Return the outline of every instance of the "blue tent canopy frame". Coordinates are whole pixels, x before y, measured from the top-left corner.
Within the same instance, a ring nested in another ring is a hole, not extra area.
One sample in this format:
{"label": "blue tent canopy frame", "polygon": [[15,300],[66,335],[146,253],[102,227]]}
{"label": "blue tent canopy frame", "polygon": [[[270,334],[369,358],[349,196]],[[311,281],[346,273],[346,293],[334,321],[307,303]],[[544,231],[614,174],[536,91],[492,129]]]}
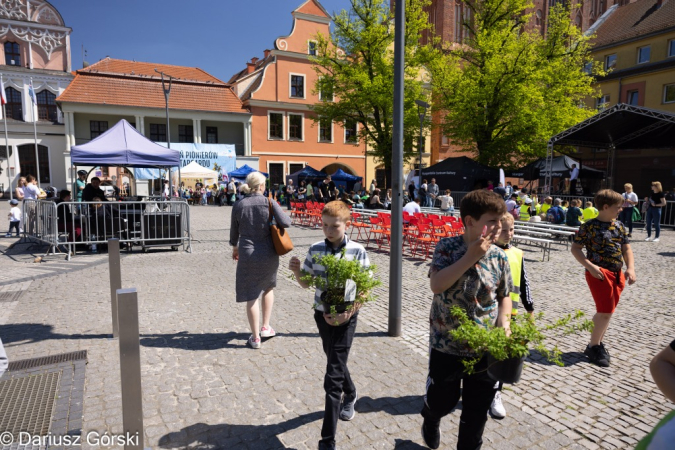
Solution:
{"label": "blue tent canopy frame", "polygon": [[245,179],[250,173],[255,172],[259,172],[267,178],[270,176],[267,173],[261,172],[252,168],[245,163],[243,166],[233,171],[228,173],[229,178]]}

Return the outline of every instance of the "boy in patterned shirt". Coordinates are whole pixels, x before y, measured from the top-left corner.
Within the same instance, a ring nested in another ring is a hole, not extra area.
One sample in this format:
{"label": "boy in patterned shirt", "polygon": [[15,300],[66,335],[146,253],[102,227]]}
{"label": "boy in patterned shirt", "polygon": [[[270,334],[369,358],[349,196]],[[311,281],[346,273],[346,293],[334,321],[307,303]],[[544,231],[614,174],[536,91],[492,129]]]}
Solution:
{"label": "boy in patterned shirt", "polygon": [[477,355],[462,342],[454,341],[449,332],[460,325],[451,315],[451,307],[457,306],[463,309],[471,319],[487,327],[493,325],[504,327],[508,335],[512,309],[512,302],[509,295],[513,288],[509,263],[503,250],[493,244],[501,233],[500,219],[506,211],[506,204],[499,195],[487,190],[477,190],[469,193],[461,200],[460,213],[466,232],[459,236],[441,239],[435,250],[429,273],[431,290],[434,294],[430,316],[430,346],[429,371],[424,398],[422,436],[428,448],[437,449],[440,444],[440,420],[457,405],[461,393],[463,407],[460,420],[457,449],[479,449],[482,444],[482,437],[489,409],[495,394],[494,386],[495,381],[487,375],[487,357],[483,358],[475,367],[476,373],[468,376],[464,371],[463,360]]}
{"label": "boy in patterned shirt", "polygon": [[[594,364],[603,367],[610,366],[610,356],[602,341],[618,302],[627,278],[629,285],[636,281],[633,256],[625,226],[616,218],[622,209],[623,197],[618,193],[610,189],[605,189],[598,192],[594,198],[599,212],[598,216],[582,224],[572,244],[572,254],[586,270],[585,274],[586,280],[596,305],[596,313],[593,318],[594,326],[589,343],[584,352]],[[625,260],[626,266],[625,276],[621,271]],[[586,248],[586,255],[581,251]]]}

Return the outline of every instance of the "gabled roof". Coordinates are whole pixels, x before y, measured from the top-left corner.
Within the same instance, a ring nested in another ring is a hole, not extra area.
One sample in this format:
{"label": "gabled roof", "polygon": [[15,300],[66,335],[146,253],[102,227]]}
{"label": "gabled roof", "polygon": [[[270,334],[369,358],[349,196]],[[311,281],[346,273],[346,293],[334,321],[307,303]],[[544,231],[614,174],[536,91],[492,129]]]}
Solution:
{"label": "gabled roof", "polygon": [[160,77],[154,71],[154,67],[178,78],[173,81],[169,101],[169,108],[180,110],[214,112],[249,113],[230,86],[200,69],[195,68],[110,59],[106,58],[99,63],[77,71],[74,79],[62,94],[57,98],[57,102],[62,102],[156,108],[165,108],[165,100]]}
{"label": "gabled roof", "polygon": [[640,1],[617,7],[597,29],[596,36],[591,43],[596,48],[618,43],[657,32],[675,28],[675,0],[664,0],[659,8],[659,0],[638,0]]}
{"label": "gabled roof", "polygon": [[317,16],[324,17],[330,17],[330,15],[320,3],[318,0],[307,0],[307,1],[294,10],[293,13],[299,13]]}
{"label": "gabled roof", "polygon": [[224,84],[222,81],[199,68],[142,62],[123,60],[106,57],[100,61],[76,72],[80,73],[84,72],[89,73],[131,75],[159,78],[162,77],[154,70],[156,69],[164,73],[182,81],[197,81]]}

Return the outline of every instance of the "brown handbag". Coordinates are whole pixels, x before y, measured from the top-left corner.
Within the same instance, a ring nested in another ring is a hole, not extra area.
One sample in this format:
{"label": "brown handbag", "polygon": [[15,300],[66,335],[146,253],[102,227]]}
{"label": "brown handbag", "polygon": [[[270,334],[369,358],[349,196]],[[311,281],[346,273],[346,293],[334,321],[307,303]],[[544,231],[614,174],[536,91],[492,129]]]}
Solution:
{"label": "brown handbag", "polygon": [[286,254],[293,250],[294,247],[290,237],[286,229],[279,227],[273,223],[273,213],[272,200],[269,200],[269,220],[270,232],[276,253],[281,256]]}

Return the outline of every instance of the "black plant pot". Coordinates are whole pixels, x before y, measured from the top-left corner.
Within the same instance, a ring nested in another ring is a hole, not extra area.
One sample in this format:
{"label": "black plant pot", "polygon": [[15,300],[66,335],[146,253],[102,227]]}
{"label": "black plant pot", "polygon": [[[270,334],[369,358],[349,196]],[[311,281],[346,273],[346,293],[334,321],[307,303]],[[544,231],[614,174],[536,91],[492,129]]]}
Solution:
{"label": "black plant pot", "polygon": [[[327,302],[326,300],[328,292],[324,291],[321,295],[321,298],[324,309],[324,312],[329,313],[331,310],[331,306],[334,306],[336,313],[341,313],[346,311],[348,307],[349,307],[355,303],[351,302],[331,303]],[[344,290],[340,290],[342,291],[332,292],[332,294],[337,294],[336,297],[344,299]]]}
{"label": "black plant pot", "polygon": [[501,361],[497,360],[488,353],[488,367],[487,371],[489,376],[493,379],[508,384],[513,384],[518,382],[521,376],[525,357],[520,358],[520,357],[511,358]]}

